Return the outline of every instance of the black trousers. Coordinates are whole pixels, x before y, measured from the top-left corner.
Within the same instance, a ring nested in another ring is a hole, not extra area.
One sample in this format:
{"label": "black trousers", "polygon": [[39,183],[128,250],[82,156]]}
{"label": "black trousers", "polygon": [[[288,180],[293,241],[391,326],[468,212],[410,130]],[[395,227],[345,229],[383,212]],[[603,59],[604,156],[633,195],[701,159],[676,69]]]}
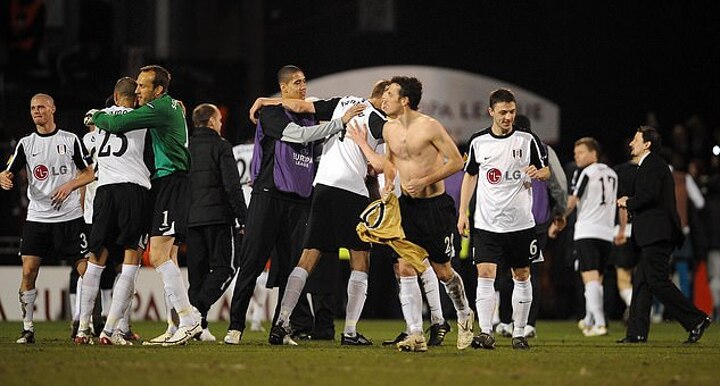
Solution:
{"label": "black trousers", "polygon": [[[278,286],[282,297],[289,274],[297,264],[302,250],[302,245],[310,205],[276,198],[262,194],[254,194],[249,205],[247,215],[247,225],[240,252],[240,268],[234,289],[230,313],[230,324],[229,329],[244,331],[245,327],[247,309],[254,290],[256,279],[262,272],[269,258],[273,256],[270,281],[268,285]],[[276,309],[273,324],[276,321],[280,305],[281,298]],[[307,310],[305,306],[296,307],[295,312]]]}
{"label": "black trousers", "polygon": [[630,309],[627,333],[627,337],[640,337],[647,338],[650,324],[650,311],[654,295],[681,324],[687,331],[691,330],[707,316],[695,306],[670,280],[670,254],[675,247],[669,242],[659,242],[641,248],[640,258],[633,276],[633,294]]}
{"label": "black trousers", "polygon": [[222,295],[230,283],[236,272],[237,261],[236,256],[237,244],[240,240],[231,224],[215,224],[195,227],[188,227],[186,241],[189,288],[188,292],[190,303],[198,309],[205,320],[208,310]]}

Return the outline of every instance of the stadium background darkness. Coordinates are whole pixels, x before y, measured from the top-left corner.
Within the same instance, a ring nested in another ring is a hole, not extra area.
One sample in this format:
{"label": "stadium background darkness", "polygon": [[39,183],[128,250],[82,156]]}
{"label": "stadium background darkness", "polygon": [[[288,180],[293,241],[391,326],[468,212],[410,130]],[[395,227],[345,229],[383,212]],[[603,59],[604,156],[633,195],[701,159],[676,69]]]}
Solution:
{"label": "stadium background darkness", "polygon": [[[172,71],[171,95],[191,106],[207,101],[228,107],[225,136],[235,144],[250,137],[252,126],[246,117],[247,108],[256,96],[276,92],[276,69],[289,62],[302,67],[310,79],[340,71],[371,66],[411,64],[445,67],[482,74],[515,84],[556,102],[561,107],[561,142],[557,145],[562,160],[570,160],[573,140],[586,135],[597,136],[613,163],[624,160],[623,144],[638,124],[645,123],[648,112],[654,112],[663,132],[697,114],[710,131],[720,123],[720,13],[710,0],[649,5],[635,4],[535,3],[519,5],[515,3],[477,2],[471,10],[465,2],[431,2],[423,5],[407,0],[358,0],[342,2],[320,0],[311,2],[246,0],[241,2],[215,0],[199,2],[152,1],[119,2],[82,0],[45,2],[47,14],[41,46],[42,63],[23,65],[10,49],[13,40],[6,22],[0,56],[3,81],[0,85],[0,141],[17,138],[32,129],[27,109],[29,96],[42,90],[54,96],[58,105],[58,122],[64,127],[81,130],[82,115],[88,108],[101,106],[119,75],[136,76],[139,65],[160,62]],[[0,16],[8,20],[11,0],[4,0]]]}

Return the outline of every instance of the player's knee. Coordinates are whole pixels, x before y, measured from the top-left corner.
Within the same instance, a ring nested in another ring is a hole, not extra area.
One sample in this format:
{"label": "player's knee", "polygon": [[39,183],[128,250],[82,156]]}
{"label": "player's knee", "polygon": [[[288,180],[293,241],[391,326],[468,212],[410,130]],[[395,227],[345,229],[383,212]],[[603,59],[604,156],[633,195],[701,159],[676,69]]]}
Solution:
{"label": "player's knee", "polygon": [[435,273],[439,280],[443,282],[447,282],[453,278],[453,271],[451,266],[443,264],[432,264],[432,268],[435,272]]}
{"label": "player's knee", "polygon": [[415,270],[412,266],[412,265],[405,263],[399,263],[398,266],[397,272],[399,276],[404,277],[412,276],[416,276],[417,272]]}
{"label": "player's knee", "polygon": [[311,273],[315,267],[318,263],[322,255],[311,255],[303,254],[298,262],[297,266],[305,270],[306,272]]}
{"label": "player's knee", "polygon": [[157,267],[161,265],[170,260],[170,258],[171,257],[157,254],[152,254],[151,252],[149,260],[153,267]]}
{"label": "player's knee", "polygon": [[492,265],[479,264],[477,267],[478,277],[481,278],[490,278],[495,279],[497,270],[496,266]]}
{"label": "player's knee", "polygon": [[87,265],[88,259],[82,258],[84,259],[80,259],[75,262],[75,271],[81,276],[83,276],[87,268]]}
{"label": "player's knee", "polygon": [[36,278],[37,278],[38,272],[38,267],[24,267],[23,270],[22,274],[22,278],[23,282],[29,284],[34,283]]}
{"label": "player's knee", "polygon": [[367,252],[355,251],[351,251],[350,261],[351,269],[357,271],[368,272],[369,268],[369,255]]}
{"label": "player's knee", "polygon": [[529,280],[530,276],[530,271],[529,267],[527,268],[519,268],[513,269],[513,278],[518,281],[525,281]]}

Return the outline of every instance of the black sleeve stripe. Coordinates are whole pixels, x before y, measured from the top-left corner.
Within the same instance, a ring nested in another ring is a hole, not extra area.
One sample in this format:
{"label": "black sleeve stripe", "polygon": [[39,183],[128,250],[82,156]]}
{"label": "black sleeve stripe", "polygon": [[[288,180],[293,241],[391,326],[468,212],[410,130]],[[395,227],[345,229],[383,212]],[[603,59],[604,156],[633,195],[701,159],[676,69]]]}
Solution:
{"label": "black sleeve stripe", "polygon": [[315,110],[315,115],[318,120],[324,121],[328,121],[332,119],[332,116],[341,98],[330,98],[332,99],[320,100],[313,102]]}
{"label": "black sleeve stripe", "polygon": [[[475,140],[473,139],[470,143],[468,156],[464,170],[467,173],[473,176],[477,175],[479,172],[479,165],[476,160],[475,151]],[[473,138],[477,138],[477,135],[474,135]]]}
{"label": "black sleeve stripe", "polygon": [[74,142],[73,160],[76,166],[79,170],[83,170],[89,166],[92,162],[89,154],[85,146],[78,136],[74,134],[72,134]]}
{"label": "black sleeve stripe", "polygon": [[26,157],[24,149],[24,144],[23,137],[18,143],[16,147],[14,152],[9,159],[7,165],[6,170],[14,174],[14,175],[26,165]]}
{"label": "black sleeve stripe", "polygon": [[386,121],[382,116],[375,111],[372,111],[368,119],[369,126],[369,130],[371,134],[375,139],[382,140],[383,128]]}
{"label": "black sleeve stripe", "polygon": [[580,175],[580,169],[576,168],[573,172],[573,173],[570,184],[570,191],[573,192],[575,191],[575,187],[576,187],[578,183],[578,179]]}
{"label": "black sleeve stripe", "polygon": [[587,187],[588,181],[589,183],[589,178],[587,174],[583,174],[580,182],[576,187],[573,195],[577,197],[582,197]]}
{"label": "black sleeve stripe", "polygon": [[532,135],[531,142],[531,158],[530,163],[539,169],[547,166],[547,152],[543,145],[542,147],[539,137],[533,132],[531,131],[524,131]]}
{"label": "black sleeve stripe", "polygon": [[469,145],[468,156],[464,170],[467,173],[474,176],[479,173],[479,165],[476,160],[474,145],[474,142],[479,138],[484,135],[489,135],[490,131],[490,128],[487,128],[474,133],[470,138]]}

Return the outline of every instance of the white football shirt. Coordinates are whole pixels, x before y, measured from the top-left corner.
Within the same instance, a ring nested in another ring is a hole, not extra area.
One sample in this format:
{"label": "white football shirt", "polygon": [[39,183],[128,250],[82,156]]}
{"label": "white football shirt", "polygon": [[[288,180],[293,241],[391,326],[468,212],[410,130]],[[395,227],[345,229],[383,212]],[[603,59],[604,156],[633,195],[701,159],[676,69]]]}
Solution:
{"label": "white football shirt", "polygon": [[577,206],[577,219],[575,225],[574,240],[585,239],[598,239],[608,241],[613,241],[618,185],[618,178],[616,173],[613,169],[602,163],[594,163],[581,170],[573,180],[572,194],[579,199]]}
{"label": "white football shirt", "polygon": [[238,170],[240,176],[240,180],[246,204],[250,202],[252,189],[251,184],[251,179],[250,166],[253,156],[254,146],[253,142],[248,144],[241,144],[233,147],[233,152],[236,162]]}
{"label": "white football shirt", "polygon": [[[320,184],[346,190],[366,197],[370,196],[365,183],[368,167],[368,161],[357,144],[349,138],[344,138],[344,132],[339,132],[326,139],[315,179],[313,185]],[[316,112],[316,119],[326,121],[341,117],[346,111],[356,104],[363,103],[367,106],[360,114],[352,119],[360,126],[364,125],[367,129],[367,140],[370,147],[377,151],[378,147],[382,144],[382,129],[386,120],[384,113],[374,108],[370,102],[363,98],[349,96],[327,100],[313,101]]]}
{"label": "white football shirt", "polygon": [[[153,165],[152,156],[147,153],[151,150],[149,134],[146,129],[133,130],[124,133],[112,134],[99,128],[96,133],[98,166],[97,177],[99,186],[122,183],[131,183],[139,185],[147,189],[151,188],[150,179],[151,172],[148,165]],[[102,110],[111,115],[124,114],[133,109],[123,107],[113,106]]]}
{"label": "white football shirt", "polygon": [[465,167],[465,172],[478,178],[476,190],[477,198],[473,220],[475,228],[496,233],[504,233],[528,229],[535,226],[532,210],[531,180],[523,170],[531,164],[540,169],[547,165],[547,154],[536,135],[529,131],[515,129],[507,136],[497,136],[488,128],[473,135],[470,140],[468,157]]}
{"label": "white football shirt", "polygon": [[53,223],[69,221],[83,216],[79,190],[74,190],[58,208],[52,206],[52,197],[59,187],[76,177],[79,171],[89,166],[89,158],[84,146],[78,136],[68,131],[57,129],[53,132],[48,134],[42,134],[34,132],[20,139],[8,163],[7,170],[15,175],[24,166],[27,172],[28,180],[27,196],[29,201],[26,220],[45,223]]}

